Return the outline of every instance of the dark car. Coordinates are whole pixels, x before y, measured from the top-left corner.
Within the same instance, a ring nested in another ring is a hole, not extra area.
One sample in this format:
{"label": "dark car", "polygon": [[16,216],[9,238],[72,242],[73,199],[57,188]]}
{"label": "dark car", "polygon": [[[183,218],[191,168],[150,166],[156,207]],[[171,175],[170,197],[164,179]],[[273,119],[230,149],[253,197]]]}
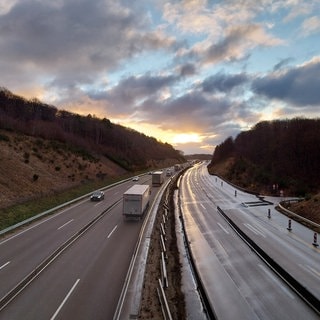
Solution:
{"label": "dark car", "polygon": [[90,200],[93,201],[100,201],[104,199],[104,192],[102,191],[96,191],[90,196]]}

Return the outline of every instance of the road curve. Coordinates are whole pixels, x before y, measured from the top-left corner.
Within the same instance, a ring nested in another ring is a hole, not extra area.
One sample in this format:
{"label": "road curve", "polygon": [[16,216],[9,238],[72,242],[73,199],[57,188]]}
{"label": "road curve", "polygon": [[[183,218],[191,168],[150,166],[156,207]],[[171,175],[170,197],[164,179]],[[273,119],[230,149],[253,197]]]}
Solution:
{"label": "road curve", "polygon": [[[319,319],[318,315],[293,291],[246,245],[216,209],[218,205],[231,214],[246,232],[255,239],[260,238],[257,242],[264,245],[266,250],[275,255],[282,262],[287,260],[287,249],[293,246],[293,238],[296,244],[290,251],[290,263],[296,259],[295,269],[301,269],[300,262],[307,257],[308,264],[312,262],[313,273],[300,272],[301,281],[308,284],[313,281],[318,281],[315,287],[319,288],[320,277],[315,277],[315,273],[320,274],[319,265],[319,252],[305,243],[296,233],[294,237],[290,235],[279,239],[279,234],[275,230],[286,233],[281,225],[275,226],[280,220],[276,215],[274,208],[271,204],[252,207],[243,205],[246,203],[252,203],[258,200],[255,196],[246,194],[238,189],[236,194],[234,187],[214,176],[209,175],[204,164],[188,170],[180,181],[180,203],[190,249],[202,282],[211,305],[218,319],[300,319],[304,318],[313,319]],[[266,216],[267,208],[272,208],[272,224]],[[303,249],[294,255],[294,251],[301,245]],[[260,222],[266,220],[266,224]]]}

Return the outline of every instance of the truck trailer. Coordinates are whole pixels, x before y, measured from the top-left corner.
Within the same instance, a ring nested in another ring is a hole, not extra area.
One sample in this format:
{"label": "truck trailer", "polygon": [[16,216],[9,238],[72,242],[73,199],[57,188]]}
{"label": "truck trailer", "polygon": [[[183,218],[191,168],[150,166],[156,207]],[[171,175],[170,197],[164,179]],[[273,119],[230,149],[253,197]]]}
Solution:
{"label": "truck trailer", "polygon": [[155,186],[159,186],[163,183],[164,179],[164,175],[163,171],[154,171],[152,174],[152,185]]}
{"label": "truck trailer", "polygon": [[124,218],[140,218],[140,220],[147,209],[149,205],[150,193],[150,185],[140,185],[136,184],[127,190],[123,195],[123,214]]}

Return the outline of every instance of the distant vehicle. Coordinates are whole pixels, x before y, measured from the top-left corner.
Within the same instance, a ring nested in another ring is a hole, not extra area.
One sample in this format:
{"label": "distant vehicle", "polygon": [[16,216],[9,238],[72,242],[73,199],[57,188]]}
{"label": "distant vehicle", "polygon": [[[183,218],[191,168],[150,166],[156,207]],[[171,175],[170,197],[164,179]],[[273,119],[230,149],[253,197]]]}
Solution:
{"label": "distant vehicle", "polygon": [[172,175],[172,171],[169,169],[166,170],[166,175],[167,177]]}
{"label": "distant vehicle", "polygon": [[152,174],[152,185],[155,186],[159,186],[163,183],[164,179],[164,175],[163,171],[154,171]]}
{"label": "distant vehicle", "polygon": [[95,193],[94,191],[90,197],[90,200],[93,201],[100,201],[104,199],[104,192],[102,191],[95,191]]}
{"label": "distant vehicle", "polygon": [[136,184],[127,190],[123,195],[123,214],[124,218],[141,218],[147,209],[149,205],[150,193],[150,185],[140,185]]}
{"label": "distant vehicle", "polygon": [[132,181],[139,181],[139,177],[138,176],[134,176],[136,177],[133,177]]}
{"label": "distant vehicle", "polygon": [[180,170],[181,169],[181,165],[180,164],[176,164],[175,163],[174,168],[176,172]]}

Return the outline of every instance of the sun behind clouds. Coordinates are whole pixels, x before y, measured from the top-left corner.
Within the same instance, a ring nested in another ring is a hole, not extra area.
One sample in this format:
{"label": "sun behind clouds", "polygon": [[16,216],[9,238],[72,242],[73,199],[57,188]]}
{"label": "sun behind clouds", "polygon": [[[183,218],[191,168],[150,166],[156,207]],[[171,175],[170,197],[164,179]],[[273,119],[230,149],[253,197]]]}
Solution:
{"label": "sun behind clouds", "polygon": [[172,142],[175,144],[184,144],[192,142],[201,142],[202,140],[199,134],[195,133],[180,133],[182,134],[177,134],[173,137]]}

